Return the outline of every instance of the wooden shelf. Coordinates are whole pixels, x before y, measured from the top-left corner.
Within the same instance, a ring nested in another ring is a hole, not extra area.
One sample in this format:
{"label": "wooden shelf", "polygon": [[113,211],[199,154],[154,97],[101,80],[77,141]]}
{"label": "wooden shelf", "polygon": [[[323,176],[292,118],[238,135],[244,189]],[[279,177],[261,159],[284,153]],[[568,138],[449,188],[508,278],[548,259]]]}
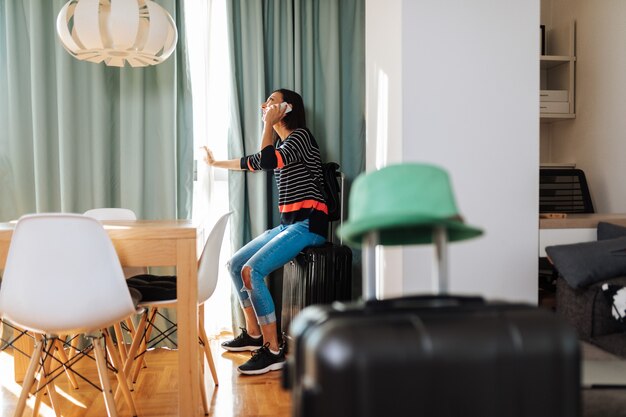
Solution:
{"label": "wooden shelf", "polygon": [[541,55],[540,58],[540,69],[549,69],[560,65],[567,64],[577,61],[575,56],[563,56],[545,55]]}
{"label": "wooden shelf", "polygon": [[[552,105],[550,110],[568,110],[567,113],[540,113],[540,123],[551,123],[569,120],[576,118],[575,99],[575,84],[576,50],[575,46],[576,38],[576,28],[575,21],[572,21],[569,28],[569,43],[567,51],[563,49],[558,52],[567,52],[567,55],[540,55],[540,90],[559,90],[568,92],[568,100],[562,100],[567,102],[569,108],[567,109]],[[543,107],[550,108],[550,106],[544,105]]]}
{"label": "wooden shelf", "polygon": [[575,119],[577,114],[573,113],[566,113],[562,114],[554,113],[541,113],[540,116],[540,121],[544,123],[559,122],[557,121]]}

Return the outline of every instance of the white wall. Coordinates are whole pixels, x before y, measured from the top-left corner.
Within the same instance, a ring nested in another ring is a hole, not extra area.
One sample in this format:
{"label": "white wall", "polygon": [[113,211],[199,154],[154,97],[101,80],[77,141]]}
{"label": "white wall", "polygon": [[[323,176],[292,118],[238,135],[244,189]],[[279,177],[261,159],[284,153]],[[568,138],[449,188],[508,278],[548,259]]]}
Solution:
{"label": "white wall", "polygon": [[[401,46],[401,58],[388,63],[387,74],[401,74],[400,100],[388,100],[388,114],[401,114],[401,138],[401,157],[402,161],[419,161],[439,164],[450,172],[460,212],[468,223],[485,228],[485,237],[449,245],[451,292],[481,294],[487,297],[536,302],[537,294],[539,122],[538,105],[539,68],[538,55],[539,0],[522,1],[460,0],[395,0],[395,10],[401,2],[401,20],[391,20],[391,14],[382,13],[389,3],[383,0],[366,0],[366,44],[368,151],[368,169],[373,169],[371,154],[376,148],[372,144],[385,137],[384,129],[369,129],[370,125],[380,119],[380,80],[373,75],[380,72],[376,64],[383,60],[390,47]],[[402,266],[397,274],[391,269],[383,276],[384,288],[397,288],[399,282],[403,294],[430,290],[432,247],[402,249]],[[384,44],[371,41],[381,37],[386,38]],[[390,291],[381,295],[396,295]]]}
{"label": "white wall", "polygon": [[553,0],[551,4],[551,24],[558,29],[572,19],[576,19],[577,35],[576,54],[577,58],[576,77],[576,120],[551,124],[549,136],[540,139],[549,143],[549,152],[552,162],[573,162],[586,173],[596,211],[606,213],[626,213],[626,189],[622,186],[626,173],[626,163],[624,157],[626,153],[626,118],[624,114],[626,107],[626,51],[623,41],[626,37],[626,3],[622,0],[604,0],[599,2],[584,0]]}
{"label": "white wall", "polygon": [[[366,168],[370,170],[402,161],[402,122],[403,114],[401,106],[403,93],[402,77],[403,43],[401,25],[387,23],[402,21],[402,0],[366,0],[366,100],[367,112],[366,135]],[[382,276],[403,276],[402,248],[386,248],[378,247],[377,266]],[[379,294],[387,296],[402,294],[402,280],[386,280],[379,283]],[[385,24],[384,30],[377,27],[380,23]]]}

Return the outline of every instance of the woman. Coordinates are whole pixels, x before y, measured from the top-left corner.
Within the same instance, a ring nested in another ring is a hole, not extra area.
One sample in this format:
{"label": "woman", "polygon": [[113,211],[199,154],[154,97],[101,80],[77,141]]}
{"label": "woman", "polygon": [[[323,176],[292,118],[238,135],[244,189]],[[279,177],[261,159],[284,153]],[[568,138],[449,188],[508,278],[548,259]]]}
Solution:
{"label": "woman", "polygon": [[317,246],[325,243],[328,226],[328,210],[321,191],[322,177],[320,152],[314,137],[306,127],[303,101],[300,95],[290,90],[280,89],[273,92],[261,106],[264,124],[260,152],[240,159],[216,161],[210,150],[206,148],[206,162],[211,166],[236,170],[274,170],[279,196],[279,210],[281,214],[281,224],[257,237],[236,252],[228,265],[245,317],[246,327],[238,337],[221,344],[227,351],[256,351],[251,358],[237,369],[244,374],[261,374],[273,370],[281,369],[285,360],[284,352],[278,340],[274,302],[264,281],[265,276],[287,263],[307,246]]}

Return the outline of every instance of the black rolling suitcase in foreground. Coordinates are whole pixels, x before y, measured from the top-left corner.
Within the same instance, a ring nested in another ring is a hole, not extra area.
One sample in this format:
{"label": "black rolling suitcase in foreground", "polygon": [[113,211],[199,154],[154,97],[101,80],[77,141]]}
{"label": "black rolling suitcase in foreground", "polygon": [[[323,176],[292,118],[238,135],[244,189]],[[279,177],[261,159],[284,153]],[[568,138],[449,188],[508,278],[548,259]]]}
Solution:
{"label": "black rolling suitcase in foreground", "polygon": [[[576,417],[580,415],[580,351],[576,331],[553,313],[530,305],[499,302],[485,302],[482,297],[448,296],[447,264],[447,242],[475,236],[476,229],[465,228],[467,235],[454,235],[455,229],[446,230],[448,215],[456,210],[449,195],[449,183],[444,171],[429,165],[406,164],[383,168],[356,180],[353,187],[357,202],[355,219],[367,220],[347,236],[364,243],[363,302],[307,307],[291,322],[288,363],[284,370],[284,382],[292,391],[293,417],[386,417],[390,416],[461,417]],[[427,234],[431,232],[437,261],[432,290],[437,294],[385,300],[376,300],[376,269],[374,251],[376,244],[405,244],[429,242]],[[425,204],[406,205],[423,195]],[[419,223],[418,219],[436,218],[432,223]],[[377,208],[368,216],[364,208]],[[402,221],[389,224],[391,216]]]}
{"label": "black rolling suitcase in foreground", "polygon": [[308,307],[291,324],[290,354],[284,374],[284,382],[292,391],[293,417],[369,417],[395,415],[399,416],[574,417],[580,414],[579,394],[580,390],[579,347],[576,333],[550,312],[524,304],[486,303],[479,297],[424,296],[358,303]]}
{"label": "black rolling suitcase in foreground", "polygon": [[329,304],[335,301],[347,301],[351,299],[351,292],[352,252],[347,246],[328,243],[322,246],[306,248],[293,260],[286,264],[283,270],[283,276],[281,324],[282,331],[286,333],[292,320],[304,307],[319,304]]}

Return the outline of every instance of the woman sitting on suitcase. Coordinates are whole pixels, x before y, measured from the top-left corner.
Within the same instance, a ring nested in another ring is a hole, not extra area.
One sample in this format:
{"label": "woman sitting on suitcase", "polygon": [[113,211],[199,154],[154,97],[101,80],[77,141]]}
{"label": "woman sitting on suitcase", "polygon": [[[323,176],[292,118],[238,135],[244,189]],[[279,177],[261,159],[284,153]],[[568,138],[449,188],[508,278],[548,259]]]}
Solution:
{"label": "woman sitting on suitcase", "polygon": [[238,337],[221,344],[227,351],[256,351],[251,358],[237,369],[244,374],[259,374],[282,368],[285,360],[284,352],[278,340],[274,303],[263,278],[293,259],[304,247],[324,245],[328,228],[327,207],[320,189],[322,177],[320,151],[314,137],[306,127],[303,101],[300,95],[290,90],[281,89],[273,92],[261,106],[264,124],[260,152],[240,159],[216,161],[210,150],[206,149],[205,161],[211,166],[236,170],[258,171],[263,170],[274,170],[279,196],[279,210],[281,214],[281,224],[255,238],[235,253],[228,266],[244,312],[246,327]]}

